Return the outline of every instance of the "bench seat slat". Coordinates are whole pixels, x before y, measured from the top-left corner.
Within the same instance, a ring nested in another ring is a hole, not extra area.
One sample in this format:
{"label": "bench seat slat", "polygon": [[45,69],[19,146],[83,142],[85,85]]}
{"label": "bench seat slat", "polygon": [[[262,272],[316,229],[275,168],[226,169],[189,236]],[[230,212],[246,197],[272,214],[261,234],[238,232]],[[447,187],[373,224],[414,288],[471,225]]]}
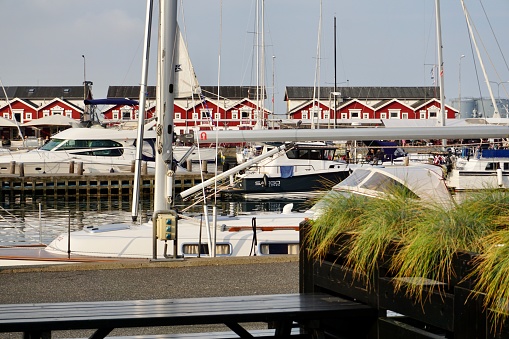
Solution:
{"label": "bench seat slat", "polygon": [[350,316],[370,314],[373,310],[367,306],[353,302],[323,294],[289,294],[281,295],[176,299],[142,300],[60,303],[28,304],[14,305],[0,305],[0,331],[4,332],[30,330],[39,331],[114,327],[140,327],[203,324],[222,323],[226,321],[239,322],[263,322],[289,320],[301,320],[327,318],[339,316]]}

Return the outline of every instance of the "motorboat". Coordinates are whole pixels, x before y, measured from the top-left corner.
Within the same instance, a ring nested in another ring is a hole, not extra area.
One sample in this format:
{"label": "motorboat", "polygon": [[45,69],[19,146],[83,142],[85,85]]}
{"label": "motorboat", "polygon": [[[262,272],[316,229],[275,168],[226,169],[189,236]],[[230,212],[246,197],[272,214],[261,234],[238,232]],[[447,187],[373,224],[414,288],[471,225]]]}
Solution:
{"label": "motorboat", "polygon": [[[285,146],[282,150],[271,156],[261,160],[238,175],[232,193],[273,193],[296,192],[309,192],[327,189],[348,176],[351,170],[351,165],[345,161],[336,160],[337,146],[321,142],[296,142]],[[277,145],[265,144],[261,155],[266,154]]]}
{"label": "motorboat", "polygon": [[456,191],[500,188],[505,189],[509,188],[509,150],[505,149],[478,149],[472,152],[467,149],[458,157],[452,162],[452,167],[447,176],[447,183],[450,188]]}
{"label": "motorboat", "polygon": [[[3,152],[0,156],[0,174],[19,174],[19,165],[23,164],[24,174],[45,174],[70,173],[71,163],[78,167],[78,163],[82,164],[83,174],[131,172],[133,162],[136,158],[136,130],[121,130],[101,128],[69,128],[52,136],[46,144],[39,148],[22,152]],[[154,153],[155,131],[146,131],[143,144],[142,160],[150,164],[154,163]]]}
{"label": "motorboat", "polygon": [[[82,166],[83,174],[116,173],[132,173],[133,163],[136,158],[136,145],[137,133],[134,129],[97,128],[69,128],[52,136],[47,143],[36,149],[21,151],[12,151],[6,150],[0,154],[0,174],[20,174],[20,164],[23,164],[24,174],[54,174],[77,173],[79,162]],[[176,161],[184,163],[186,159],[211,161],[216,158],[216,150],[212,148],[196,148],[192,146],[175,146],[175,152],[174,157]],[[153,173],[154,169],[156,132],[151,129],[147,128],[143,138],[142,160],[147,164],[147,173]]]}

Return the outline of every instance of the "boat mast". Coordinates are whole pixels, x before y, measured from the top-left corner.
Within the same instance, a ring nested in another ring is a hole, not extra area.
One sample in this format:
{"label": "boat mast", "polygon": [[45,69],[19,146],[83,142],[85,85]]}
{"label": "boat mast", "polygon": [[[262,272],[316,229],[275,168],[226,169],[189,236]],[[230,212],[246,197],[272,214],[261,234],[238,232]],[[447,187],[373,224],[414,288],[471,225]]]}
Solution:
{"label": "boat mast", "polygon": [[496,101],[492,91],[488,76],[477,44],[472,28],[469,15],[463,0],[461,0],[461,4],[463,9],[466,20],[470,35],[475,47],[478,58],[483,72],[490,96],[494,109],[493,118],[500,118],[500,115]]}
{"label": "boat mast", "polygon": [[172,146],[174,130],[173,125],[175,86],[175,75],[174,68],[176,57],[175,53],[177,24],[177,0],[160,0],[160,8],[158,62],[157,100],[156,104],[157,120],[158,118],[156,145],[155,181],[159,184],[155,185],[154,210],[167,210],[172,202],[173,181],[174,177],[172,166],[173,155],[172,152]]}
{"label": "boat mast", "polygon": [[443,56],[442,57],[443,50],[441,28],[440,3],[440,0],[435,0],[436,20],[436,29],[438,49],[438,72],[439,76],[440,106],[440,112],[438,118],[438,126],[445,126],[445,118],[446,120],[445,111],[445,106],[444,83]]}
{"label": "boat mast", "polygon": [[132,210],[132,218],[133,222],[137,220],[138,213],[138,209],[141,174],[141,164],[143,144],[146,97],[149,59],[150,49],[151,31],[153,4],[153,0],[147,0],[145,28],[144,45],[142,68],[142,74],[141,78],[139,99],[137,135],[136,150],[135,169],[133,193]]}
{"label": "boat mast", "polygon": [[320,0],[319,12],[320,12],[319,16],[318,35],[316,56],[315,79],[314,83],[313,98],[313,106],[311,112],[311,129],[314,129],[318,126],[315,126],[315,112],[317,116],[317,124],[319,124],[319,120],[320,118],[319,114],[320,106],[320,69],[321,47],[321,40],[322,18],[322,1]]}

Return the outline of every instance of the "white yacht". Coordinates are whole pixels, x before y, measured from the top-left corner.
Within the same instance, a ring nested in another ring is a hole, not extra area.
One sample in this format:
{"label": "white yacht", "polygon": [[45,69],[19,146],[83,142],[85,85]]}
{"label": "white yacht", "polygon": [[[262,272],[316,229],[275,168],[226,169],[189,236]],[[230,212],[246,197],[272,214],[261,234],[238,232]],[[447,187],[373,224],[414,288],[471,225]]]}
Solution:
{"label": "white yacht", "polygon": [[[120,130],[100,128],[70,128],[52,136],[50,140],[40,148],[28,151],[16,152],[5,152],[0,155],[0,174],[19,174],[21,163],[25,174],[46,174],[70,173],[71,161],[75,163],[75,171],[77,171],[78,163],[82,163],[83,174],[106,173],[131,172],[132,164],[136,157],[136,130]],[[145,131],[142,158],[153,167],[155,131]]]}
{"label": "white yacht", "polygon": [[447,183],[450,188],[456,191],[500,188],[505,189],[509,188],[509,150],[505,149],[484,149],[475,151],[473,155],[464,154],[454,161],[453,166],[447,177]]}

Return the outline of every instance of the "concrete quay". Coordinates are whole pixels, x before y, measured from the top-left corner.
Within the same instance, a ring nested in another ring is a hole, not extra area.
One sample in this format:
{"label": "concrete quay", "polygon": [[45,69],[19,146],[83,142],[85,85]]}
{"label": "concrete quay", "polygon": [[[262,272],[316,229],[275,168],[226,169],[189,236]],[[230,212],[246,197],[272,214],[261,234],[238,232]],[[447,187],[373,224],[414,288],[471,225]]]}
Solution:
{"label": "concrete quay", "polygon": [[[126,300],[202,297],[297,293],[299,283],[298,256],[269,256],[263,257],[197,258],[172,261],[152,261],[146,260],[122,262],[69,264],[65,265],[45,265],[29,267],[10,267],[0,268],[0,282],[2,289],[0,296],[0,304],[57,302]],[[219,331],[227,331],[227,328],[219,325],[165,327],[130,329],[115,329],[109,336]],[[82,338],[91,336],[91,331],[58,331],[53,333],[54,338]],[[0,338],[21,338],[22,334],[0,333]],[[261,324],[247,324],[247,328],[262,329]]]}

